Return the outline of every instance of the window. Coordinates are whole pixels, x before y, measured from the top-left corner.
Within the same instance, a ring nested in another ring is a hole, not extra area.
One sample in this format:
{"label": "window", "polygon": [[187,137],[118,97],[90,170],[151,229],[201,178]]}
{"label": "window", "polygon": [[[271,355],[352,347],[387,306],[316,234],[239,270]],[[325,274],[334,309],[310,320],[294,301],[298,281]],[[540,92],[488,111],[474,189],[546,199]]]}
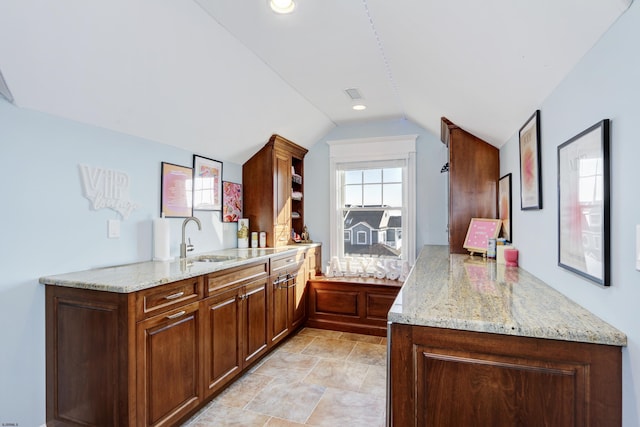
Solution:
{"label": "window", "polygon": [[[331,188],[335,195],[331,201],[331,255],[340,257],[374,256],[401,259],[413,263],[415,256],[415,136],[358,140],[330,141],[331,173]],[[403,240],[401,236],[411,236]]]}

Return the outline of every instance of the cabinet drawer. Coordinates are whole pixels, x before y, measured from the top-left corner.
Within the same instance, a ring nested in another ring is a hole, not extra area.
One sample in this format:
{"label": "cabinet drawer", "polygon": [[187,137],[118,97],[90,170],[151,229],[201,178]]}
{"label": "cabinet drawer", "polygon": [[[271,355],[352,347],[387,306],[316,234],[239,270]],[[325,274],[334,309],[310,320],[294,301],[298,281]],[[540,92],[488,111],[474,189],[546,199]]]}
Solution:
{"label": "cabinet drawer", "polygon": [[266,262],[251,264],[214,273],[208,275],[206,281],[207,296],[210,296],[214,293],[224,288],[239,286],[246,283],[268,276],[268,263]]}
{"label": "cabinet drawer", "polygon": [[271,260],[271,274],[286,273],[298,269],[300,265],[303,261],[305,255],[303,251],[299,251],[294,254],[292,254],[286,257],[277,258]]}
{"label": "cabinet drawer", "polygon": [[175,308],[180,305],[196,301],[202,298],[203,294],[203,281],[201,276],[174,282],[160,286],[140,291],[136,295],[136,318],[139,320],[165,312]]}

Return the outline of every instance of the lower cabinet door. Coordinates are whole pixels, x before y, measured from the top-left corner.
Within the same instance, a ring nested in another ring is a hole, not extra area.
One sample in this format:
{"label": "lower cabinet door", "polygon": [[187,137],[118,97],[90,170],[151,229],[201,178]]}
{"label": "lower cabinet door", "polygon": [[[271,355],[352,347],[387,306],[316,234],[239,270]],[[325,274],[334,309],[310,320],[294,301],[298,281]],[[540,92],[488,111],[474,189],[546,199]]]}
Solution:
{"label": "lower cabinet door", "polygon": [[306,288],[306,271],[303,263],[301,264],[298,269],[293,272],[289,282],[289,299],[291,324],[290,328],[292,333],[295,330],[305,322],[307,317]]}
{"label": "lower cabinet door", "polygon": [[284,338],[288,332],[289,306],[288,302],[289,292],[288,287],[288,275],[284,275],[272,276],[271,281],[271,292],[269,316],[269,336],[271,344],[275,344]]}
{"label": "lower cabinet door", "polygon": [[221,388],[235,378],[241,371],[243,362],[241,353],[242,339],[242,322],[241,288],[236,288],[213,296],[203,302],[203,314],[205,323],[204,330],[204,370],[206,385],[205,393],[208,396]]}
{"label": "lower cabinet door", "polygon": [[244,338],[242,341],[243,346],[242,352],[245,365],[249,364],[264,354],[267,350],[268,337],[267,328],[267,322],[268,304],[267,293],[268,279],[265,278],[258,281],[245,285],[242,297],[243,313]]}
{"label": "lower cabinet door", "polygon": [[201,400],[200,327],[199,303],[196,302],[140,322],[137,326],[137,385],[138,395],[137,408],[139,425],[151,426],[172,425],[190,411],[198,406]]}

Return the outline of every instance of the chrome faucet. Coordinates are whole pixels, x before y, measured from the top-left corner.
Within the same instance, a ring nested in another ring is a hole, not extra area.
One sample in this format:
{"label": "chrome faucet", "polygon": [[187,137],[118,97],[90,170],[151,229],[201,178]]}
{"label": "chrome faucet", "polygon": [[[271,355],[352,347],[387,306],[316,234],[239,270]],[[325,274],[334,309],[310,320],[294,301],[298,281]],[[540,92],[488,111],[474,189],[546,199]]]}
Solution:
{"label": "chrome faucet", "polygon": [[190,242],[189,238],[189,244],[185,244],[185,227],[189,221],[193,221],[197,223],[199,231],[202,229],[200,220],[195,217],[188,217],[183,221],[182,228],[182,236],[180,248],[180,259],[186,259],[186,253],[194,250],[194,246]]}

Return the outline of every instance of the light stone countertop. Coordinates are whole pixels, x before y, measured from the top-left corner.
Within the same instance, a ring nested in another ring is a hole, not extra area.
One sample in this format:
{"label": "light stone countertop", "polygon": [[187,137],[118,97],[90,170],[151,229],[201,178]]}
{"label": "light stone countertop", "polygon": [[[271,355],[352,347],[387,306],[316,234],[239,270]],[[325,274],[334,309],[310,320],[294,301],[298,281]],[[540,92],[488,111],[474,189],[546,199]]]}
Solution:
{"label": "light stone countertop", "polygon": [[496,264],[493,260],[448,253],[448,246],[425,246],[389,312],[388,320],[393,323],[540,338],[620,346],[627,346],[627,336],[523,269]]}
{"label": "light stone countertop", "polygon": [[[120,293],[130,293],[160,285],[210,273],[270,258],[275,255],[293,254],[302,248],[306,249],[321,244],[302,244],[295,246],[287,246],[278,248],[234,249],[228,249],[190,256],[185,260],[176,259],[172,261],[150,261],[99,268],[76,272],[42,277],[38,280],[42,284],[87,289]],[[207,255],[229,257],[229,260],[217,262],[198,262],[194,260]]]}

